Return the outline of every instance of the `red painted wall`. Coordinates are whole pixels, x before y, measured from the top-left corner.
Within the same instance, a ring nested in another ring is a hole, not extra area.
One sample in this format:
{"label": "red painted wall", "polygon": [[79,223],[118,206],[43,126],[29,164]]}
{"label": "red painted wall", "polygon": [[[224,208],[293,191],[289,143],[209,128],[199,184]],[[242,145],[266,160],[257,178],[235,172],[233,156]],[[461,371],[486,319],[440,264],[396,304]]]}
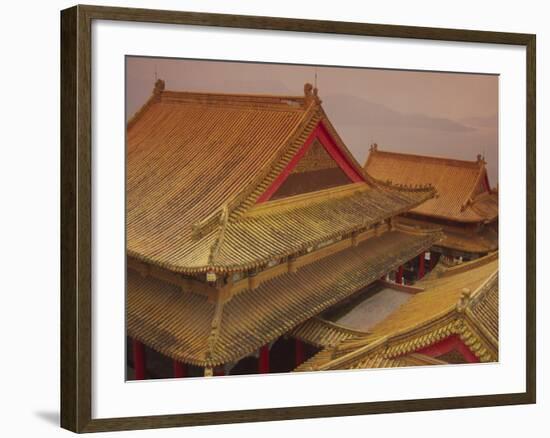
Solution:
{"label": "red painted wall", "polygon": [[353,182],[359,182],[364,181],[364,177],[348,160],[337,144],[328,132],[322,122],[319,123],[295,155],[271,185],[258,199],[257,203],[267,202],[287,178],[298,163],[308,150],[312,143],[317,138],[332,158],[337,162],[340,167]]}
{"label": "red painted wall", "polygon": [[423,354],[432,357],[437,357],[454,350],[458,351],[464,358],[467,363],[476,363],[480,362],[479,358],[464,344],[458,335],[453,335],[446,338],[441,341],[419,350],[415,353]]}

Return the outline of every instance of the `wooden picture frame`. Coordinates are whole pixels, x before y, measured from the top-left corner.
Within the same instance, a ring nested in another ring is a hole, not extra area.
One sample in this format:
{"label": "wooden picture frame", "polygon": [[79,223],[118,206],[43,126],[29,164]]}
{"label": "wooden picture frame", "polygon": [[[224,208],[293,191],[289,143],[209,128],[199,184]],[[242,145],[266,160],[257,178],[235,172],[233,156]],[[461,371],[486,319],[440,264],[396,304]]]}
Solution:
{"label": "wooden picture frame", "polygon": [[[448,29],[265,17],[88,6],[76,6],[61,12],[61,426],[75,432],[87,432],[278,420],[371,414],[536,403],[536,340],[535,229],[536,213],[535,194],[536,80],[535,75],[536,35],[526,34]],[[103,419],[92,419],[92,339],[91,236],[92,163],[91,148],[92,112],[91,73],[92,69],[91,26],[93,20],[106,20],[272,30],[447,41],[517,45],[526,47],[526,91],[527,202],[526,331],[526,392],[518,393],[424,399],[265,409]]]}

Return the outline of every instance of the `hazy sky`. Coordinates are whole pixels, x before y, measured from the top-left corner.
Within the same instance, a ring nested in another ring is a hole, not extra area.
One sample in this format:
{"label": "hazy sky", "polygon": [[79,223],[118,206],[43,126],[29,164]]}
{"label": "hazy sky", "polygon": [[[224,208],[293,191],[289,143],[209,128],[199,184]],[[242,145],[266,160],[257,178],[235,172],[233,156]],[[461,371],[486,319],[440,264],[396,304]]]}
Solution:
{"label": "hazy sky", "polygon": [[166,88],[170,90],[239,93],[302,95],[304,82],[314,82],[317,71],[317,85],[324,109],[345,143],[361,164],[365,161],[371,143],[376,142],[383,150],[475,160],[478,153],[485,154],[491,186],[498,184],[498,77],[491,75],[463,74],[355,68],[324,67],[146,58],[128,57],[127,62],[127,118],[136,112],[151,94],[156,75],[166,81]]}

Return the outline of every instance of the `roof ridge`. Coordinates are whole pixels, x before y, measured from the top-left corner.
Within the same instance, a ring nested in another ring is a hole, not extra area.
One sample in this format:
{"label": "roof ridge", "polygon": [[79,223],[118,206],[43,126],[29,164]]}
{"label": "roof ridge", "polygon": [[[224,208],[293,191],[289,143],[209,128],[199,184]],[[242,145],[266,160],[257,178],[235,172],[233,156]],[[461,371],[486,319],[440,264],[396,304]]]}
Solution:
{"label": "roof ridge", "polygon": [[[495,283],[498,287],[498,269],[488,279],[477,291],[472,294],[471,298],[464,310],[464,315],[467,321],[471,324],[473,329],[478,331],[480,335],[486,338],[492,346],[498,346],[498,337],[495,337],[487,328],[485,324],[488,322],[484,318],[480,318],[476,311],[483,299],[490,298],[490,294],[496,290],[497,298],[498,301],[498,290],[494,289]],[[498,314],[498,309],[496,311]]]}
{"label": "roof ridge", "polygon": [[[473,203],[476,196],[475,193],[478,186],[482,181],[482,179],[486,174],[487,173],[484,165],[483,165],[479,167],[479,172],[474,183],[473,184],[466,201],[463,207],[465,209],[471,206]],[[478,154],[478,162],[480,161],[479,158],[480,157]],[[490,191],[490,186],[489,188],[489,193]],[[473,210],[477,213],[475,209]]]}
{"label": "roof ridge", "polygon": [[350,328],[342,325],[335,322],[324,319],[318,315],[310,319],[316,321],[321,324],[326,325],[340,331],[347,333],[356,337],[359,336],[365,336],[371,333],[368,331],[363,331]]}
{"label": "roof ridge", "polygon": [[290,100],[303,102],[305,99],[303,95],[284,95],[264,93],[233,93],[197,91],[173,90],[164,90],[162,94],[166,97],[171,97],[200,98],[225,99],[231,98],[232,99],[243,99],[247,100],[249,99],[253,100],[257,99],[260,100],[264,99],[266,100],[283,101]]}
{"label": "roof ridge", "polygon": [[428,193],[432,193],[432,196],[430,198],[437,195],[437,190],[431,183],[423,184],[418,184],[414,185],[394,183],[392,180],[388,180],[384,181],[367,174],[373,183],[378,186],[404,192],[420,192],[425,191]]}
{"label": "roof ridge", "polygon": [[471,293],[468,304],[468,308],[478,303],[480,299],[481,299],[486,295],[493,285],[495,281],[498,281],[499,267],[498,269],[498,265],[495,269],[483,283],[476,288],[477,289]]}
{"label": "roof ridge", "polygon": [[220,222],[219,227],[218,236],[211,247],[210,252],[208,259],[208,265],[214,265],[222,246],[223,246],[228,219],[229,214],[228,207],[227,203],[222,206],[220,218]]}
{"label": "roof ridge", "polygon": [[304,110],[307,105],[307,96],[301,95],[289,95],[242,93],[218,93],[198,91],[168,90],[165,87],[165,81],[157,78],[150,96],[147,100],[134,114],[127,122],[127,129],[130,129],[141,117],[149,107],[156,103],[168,100],[177,101],[177,100],[194,102],[198,104],[210,104],[219,103],[222,101],[240,104],[247,103],[261,105],[271,105],[275,108],[283,108],[287,110]]}
{"label": "roof ridge", "polygon": [[[346,340],[339,344],[338,344],[331,349],[331,359],[317,368],[317,370],[324,370],[328,369],[332,366],[337,366],[342,365],[346,362],[364,354],[367,354],[379,347],[383,347],[388,340],[388,336],[382,336],[375,339],[371,342],[367,343],[360,347],[333,359],[333,355],[337,353],[339,346],[345,346],[341,344],[347,344]],[[350,338],[350,342],[354,340],[354,338]]]}
{"label": "roof ridge", "polygon": [[321,105],[319,105],[319,109],[321,114],[321,118],[320,122],[328,132],[337,144],[342,153],[343,153],[349,162],[355,169],[359,173],[363,176],[367,183],[374,185],[374,182],[370,175],[367,174],[361,165],[353,155],[348,148],[346,144],[340,136],[337,130],[332,123]]}
{"label": "roof ridge", "polygon": [[434,162],[444,164],[444,163],[459,166],[475,168],[476,167],[484,168],[486,163],[480,154],[477,156],[476,160],[468,160],[453,158],[429,155],[414,154],[383,150],[378,149],[378,145],[374,142],[370,148],[370,152],[364,165],[365,169],[369,161],[371,155],[389,155],[406,159],[415,159]]}
{"label": "roof ridge", "polygon": [[320,203],[326,202],[328,197],[331,199],[339,199],[345,197],[351,197],[372,188],[363,182],[358,182],[322,189],[312,192],[308,192],[268,201],[260,204],[256,204],[246,211],[240,218],[253,217],[260,213],[274,209],[288,209],[301,208]]}

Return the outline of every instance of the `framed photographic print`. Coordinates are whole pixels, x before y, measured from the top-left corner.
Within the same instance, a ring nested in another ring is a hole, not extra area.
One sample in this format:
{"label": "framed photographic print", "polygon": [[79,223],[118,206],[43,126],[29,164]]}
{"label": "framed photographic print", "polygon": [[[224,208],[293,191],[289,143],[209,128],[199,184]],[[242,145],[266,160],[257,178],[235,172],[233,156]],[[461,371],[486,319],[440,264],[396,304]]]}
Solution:
{"label": "framed photographic print", "polygon": [[84,432],[535,403],[535,35],[522,34],[86,6],[76,6],[61,12],[62,194],[61,426],[77,432]]}

